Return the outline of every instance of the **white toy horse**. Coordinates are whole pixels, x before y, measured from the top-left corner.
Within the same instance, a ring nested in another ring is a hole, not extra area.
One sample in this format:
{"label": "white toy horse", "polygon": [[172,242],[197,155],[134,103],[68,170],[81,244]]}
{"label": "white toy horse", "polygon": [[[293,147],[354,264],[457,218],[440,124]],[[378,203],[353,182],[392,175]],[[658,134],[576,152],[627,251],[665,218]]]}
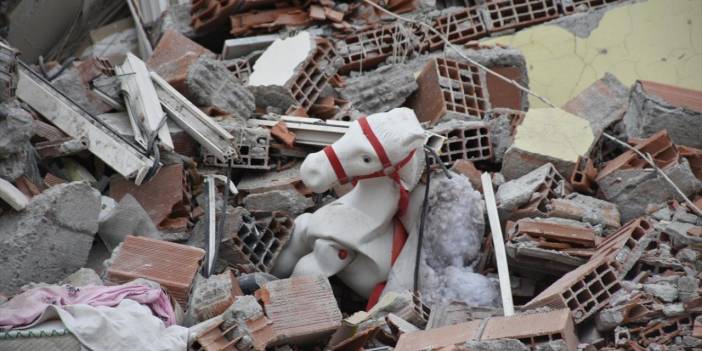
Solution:
{"label": "white toy horse", "polygon": [[[292,237],[277,259],[273,272],[278,277],[309,275],[337,276],[348,286],[363,297],[377,299],[390,275],[394,260],[405,258],[402,263],[403,285],[411,278],[416,247],[415,231],[422,196],[408,196],[418,183],[425,165],[424,142],[424,131],[412,110],[405,108],[398,108],[385,113],[374,114],[354,122],[343,137],[322,151],[308,155],[301,167],[302,180],[312,191],[320,193],[328,190],[336,184],[350,181],[355,183],[353,190],[331,203],[310,214],[304,214],[296,218]],[[411,233],[407,245],[403,245],[407,237],[400,223]]]}

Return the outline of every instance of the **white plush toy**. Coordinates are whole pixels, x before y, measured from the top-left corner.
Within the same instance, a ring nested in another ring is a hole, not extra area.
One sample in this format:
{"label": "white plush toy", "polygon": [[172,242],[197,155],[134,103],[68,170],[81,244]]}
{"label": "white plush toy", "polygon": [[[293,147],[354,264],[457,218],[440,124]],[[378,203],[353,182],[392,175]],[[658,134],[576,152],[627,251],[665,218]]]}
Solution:
{"label": "white plush toy", "polygon": [[420,205],[410,203],[410,194],[418,183],[425,165],[424,144],[424,132],[411,108],[398,108],[385,113],[374,114],[353,123],[346,134],[336,142],[322,151],[308,155],[301,167],[302,181],[314,192],[323,192],[340,183],[355,182],[355,187],[349,193],[311,214],[303,214],[296,219],[294,232],[291,239],[276,261],[273,273],[279,277],[305,275],[337,276],[355,292],[364,297],[379,296],[391,271],[393,259],[399,255],[407,236],[400,228],[414,228]]}
{"label": "white plush toy", "polygon": [[[325,150],[308,155],[301,167],[302,180],[312,191],[321,193],[340,183],[352,182],[356,185],[348,194],[310,214],[303,214],[296,219],[292,237],[277,259],[272,273],[279,277],[306,275],[337,276],[358,294],[369,299],[369,308],[377,301],[382,293],[412,290],[415,286],[415,272],[421,210],[426,188],[419,181],[425,166],[424,132],[411,109],[398,108],[385,113],[374,114],[353,123],[345,135]],[[430,303],[461,301],[474,305],[491,305],[497,295],[494,285],[486,278],[473,272],[471,265],[476,261],[484,231],[482,195],[473,190],[468,180],[456,175],[452,180],[440,178],[430,188],[427,227],[417,286]]]}

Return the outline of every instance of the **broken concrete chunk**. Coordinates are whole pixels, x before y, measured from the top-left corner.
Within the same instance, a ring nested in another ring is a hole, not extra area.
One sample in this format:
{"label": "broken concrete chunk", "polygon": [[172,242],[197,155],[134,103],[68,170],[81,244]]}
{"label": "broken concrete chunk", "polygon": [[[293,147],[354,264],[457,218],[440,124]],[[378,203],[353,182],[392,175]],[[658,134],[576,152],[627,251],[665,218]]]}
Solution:
{"label": "broken concrete chunk", "polygon": [[386,112],[394,108],[402,106],[408,96],[414,92],[417,88],[417,84],[414,77],[413,72],[407,65],[397,64],[382,67],[363,75],[347,79],[346,85],[340,92],[341,96],[352,103],[352,107],[358,110],[362,113],[367,114],[382,112]]}
{"label": "broken concrete chunk", "polygon": [[103,281],[97,273],[93,269],[87,268],[81,268],[76,271],[65,278],[60,282],[61,285],[66,284],[70,285],[74,287],[90,286],[91,285],[100,286],[104,285]]}
{"label": "broken concrete chunk", "polygon": [[702,147],[702,92],[648,81],[637,81],[631,91],[628,110],[623,119],[626,130],[629,137],[643,138],[648,137],[663,129],[667,129],[674,143],[697,148]]}
{"label": "broken concrete chunk", "polygon": [[[238,232],[243,224],[243,217],[249,217],[249,212],[242,207],[237,207],[227,206],[227,212],[226,221],[224,224],[223,236],[222,241],[228,240],[229,236]],[[206,216],[202,216],[192,229],[192,233],[188,241],[189,245],[197,247],[205,247],[207,240],[207,230],[208,220]],[[209,204],[207,200],[206,194],[202,194],[197,197],[199,203],[202,203],[203,212],[208,213]],[[221,199],[218,198],[215,205],[216,209],[216,218],[218,222],[221,215]]]}
{"label": "broken concrete chunk", "polygon": [[597,330],[603,332],[612,330],[623,323],[625,318],[625,313],[620,306],[605,308],[597,313],[594,318]]}
{"label": "broken concrete chunk", "polygon": [[303,186],[300,171],[301,162],[294,166],[281,171],[272,171],[260,174],[244,174],[241,180],[237,185],[239,191],[247,193],[259,193],[274,190],[283,190],[292,186],[296,187]]}
{"label": "broken concrete chunk", "polygon": [[0,105],[0,155],[6,155],[19,152],[23,150],[23,144],[27,143],[32,135],[33,127],[33,118],[29,113],[14,102],[5,102]]}
{"label": "broken concrete chunk", "polygon": [[82,181],[54,186],[33,198],[25,210],[18,213],[7,213],[0,217],[0,255],[3,259],[3,268],[0,272],[0,291],[11,292],[31,281],[54,283],[85,265],[93,242],[93,237],[98,228],[98,217],[100,209],[100,197],[98,192]]}
{"label": "broken concrete chunk", "polygon": [[605,73],[603,77],[592,84],[564,105],[564,110],[583,118],[589,121],[594,135],[598,135],[611,125],[620,120],[621,120],[627,110],[628,102],[628,88],[621,83],[615,76],[609,73]]}
{"label": "broken concrete chunk", "polygon": [[187,218],[188,211],[183,210],[189,208],[189,188],[186,183],[186,175],[182,164],[175,164],[162,167],[155,176],[148,182],[138,186],[126,179],[116,176],[111,179],[110,186],[110,197],[120,202],[126,194],[132,195],[148,214],[155,225],[159,228],[163,228],[167,227],[169,216],[173,218]]}
{"label": "broken concrete chunk", "polygon": [[0,103],[11,99],[15,97],[15,92],[18,78],[17,75],[17,58],[20,53],[18,50],[10,46],[4,42],[0,42]]}
{"label": "broken concrete chunk", "polygon": [[197,277],[194,286],[191,299],[190,309],[198,322],[201,322],[221,314],[233,303],[237,297],[243,295],[237,279],[231,271],[227,270],[221,274],[213,275],[208,278]]}
{"label": "broken concrete chunk", "polygon": [[513,144],[516,127],[524,120],[524,112],[515,110],[505,109],[494,109],[489,112],[488,126],[490,130],[494,161],[496,163],[501,163],[506,150]]}
{"label": "broken concrete chunk", "polygon": [[194,104],[205,107],[212,107],[227,114],[244,119],[248,119],[253,113],[255,106],[253,94],[234,78],[226,67],[222,62],[203,56],[201,56],[198,60],[188,67],[187,78],[185,82],[186,95],[191,99]]}
{"label": "broken concrete chunk", "polygon": [[593,197],[576,193],[571,193],[562,198],[552,199],[550,203],[550,215],[557,217],[567,218],[589,223],[593,225],[601,225],[612,229],[620,227],[621,223],[621,215],[616,205],[612,203]]}
{"label": "broken concrete chunk", "polygon": [[[195,37],[195,32],[192,26],[192,19],[191,15],[192,7],[192,2],[189,1],[185,2],[172,3],[157,22],[157,25],[154,25],[154,29],[158,29],[159,34],[171,30],[177,32],[187,37]],[[155,43],[155,38],[151,41]]]}
{"label": "broken concrete chunk", "polygon": [[506,182],[499,187],[496,193],[496,200],[498,207],[501,211],[505,211],[510,212],[521,207],[529,202],[535,193],[542,190],[540,189],[548,182],[552,175],[558,175],[558,173],[552,164],[548,163],[539,167],[516,179]]}
{"label": "broken concrete chunk", "polygon": [[683,276],[677,279],[677,285],[679,296],[681,302],[689,302],[695,298],[699,297],[698,291],[699,285],[699,281],[697,278],[689,276]]}
{"label": "broken concrete chunk", "polygon": [[30,147],[29,140],[32,135],[33,125],[33,119],[31,115],[14,102],[5,102],[0,105],[0,177],[11,181],[22,175],[27,167],[28,148]]}
{"label": "broken concrete chunk", "polygon": [[274,190],[262,193],[250,194],[243,199],[243,203],[246,208],[251,211],[262,211],[266,212],[281,211],[286,212],[293,216],[296,216],[304,212],[305,210],[314,206],[314,201],[304,196],[295,189],[292,188],[284,190]]}
{"label": "broken concrete chunk", "polygon": [[[530,349],[522,342],[516,339],[502,339],[500,340],[474,341],[469,341],[456,346],[451,350],[460,351],[526,351]],[[535,350],[539,350],[538,346]]]}
{"label": "broken concrete chunk", "polygon": [[115,208],[105,214],[105,218],[100,220],[98,234],[109,251],[112,250],[129,235],[143,236],[160,240],[161,236],[154,223],[144,209],[134,197],[129,194],[125,194]]}
{"label": "broken concrete chunk", "polygon": [[113,108],[108,104],[98,95],[90,89],[90,81],[98,76],[99,71],[96,67],[98,63],[97,59],[90,59],[72,66],[63,71],[60,76],[55,79],[51,82],[53,86],[64,94],[74,102],[91,114],[96,115],[109,111]]}
{"label": "broken concrete chunk", "polygon": [[258,302],[254,296],[246,295],[236,299],[236,301],[227,308],[223,313],[224,324],[226,328],[231,325],[244,322],[247,320],[261,316],[263,312],[262,306]]}
{"label": "broken concrete chunk", "polygon": [[643,284],[643,290],[646,292],[651,294],[665,302],[673,302],[678,299],[678,289],[672,285],[664,284]]}
{"label": "broken concrete chunk", "polygon": [[254,296],[246,295],[237,297],[233,304],[230,305],[222,315],[223,322],[222,329],[226,330],[230,330],[227,336],[230,340],[241,338],[237,345],[237,350],[264,350],[268,344],[274,340],[275,336],[271,325],[271,321],[264,315],[262,307]]}
{"label": "broken concrete chunk", "polygon": [[508,180],[517,178],[546,163],[552,163],[561,174],[570,174],[578,157],[587,155],[595,139],[592,129],[588,121],[583,118],[555,108],[533,108],[528,111],[522,124],[518,127],[514,143],[505,153],[502,168],[502,172]]}
{"label": "broken concrete chunk", "polygon": [[684,304],[680,303],[675,303],[677,304],[670,304],[664,305],[663,309],[662,310],[663,315],[667,317],[675,317],[684,315],[686,311],[685,308]]}
{"label": "broken concrete chunk", "polygon": [[[666,180],[653,169],[621,169],[613,172],[603,178],[597,180],[599,188],[606,200],[616,204],[621,212],[622,222],[625,222],[645,214],[648,206],[663,203],[672,198],[682,200],[678,194]],[[686,196],[696,193],[702,188],[702,182],[694,176],[687,160],[681,159],[678,163],[664,170],[665,174],[677,185]]]}

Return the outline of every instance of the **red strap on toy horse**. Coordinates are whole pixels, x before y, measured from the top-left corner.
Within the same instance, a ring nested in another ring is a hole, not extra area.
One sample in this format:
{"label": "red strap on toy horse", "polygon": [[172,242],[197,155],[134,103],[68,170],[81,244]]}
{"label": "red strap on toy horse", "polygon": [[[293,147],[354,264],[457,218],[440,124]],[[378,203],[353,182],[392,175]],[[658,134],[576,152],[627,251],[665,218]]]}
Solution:
{"label": "red strap on toy horse", "polygon": [[[391,264],[394,264],[400,253],[407,239],[407,233],[399,218],[405,214],[409,203],[409,192],[402,182],[399,173],[400,169],[409,163],[415,154],[415,150],[412,150],[408,155],[395,165],[393,165],[380,141],[372,130],[366,118],[362,117],[358,121],[364,135],[371,144],[383,167],[381,171],[375,172],[370,174],[349,179],[339,159],[331,145],[324,148],[324,152],[332,167],[337,177],[342,184],[352,181],[354,185],[360,180],[386,176],[391,178],[398,186],[400,190],[400,197],[398,203],[398,209],[394,219],[393,239],[391,257]],[[367,309],[372,308],[377,302],[385,286],[386,282],[382,282],[377,284],[369,298]]]}
{"label": "red strap on toy horse", "polygon": [[404,158],[396,164],[393,165],[380,141],[372,130],[366,118],[362,117],[358,121],[362,131],[373,148],[383,167],[382,170],[367,175],[359,176],[350,179],[344,169],[336,153],[331,145],[325,147],[324,152],[332,167],[339,181],[344,184],[350,181],[354,184],[360,180],[388,176],[400,187],[400,196],[398,204],[398,211],[397,216],[403,216],[406,210],[409,202],[409,193],[405,186],[402,184],[399,172],[403,167],[409,163],[415,154],[415,150],[413,150]]}

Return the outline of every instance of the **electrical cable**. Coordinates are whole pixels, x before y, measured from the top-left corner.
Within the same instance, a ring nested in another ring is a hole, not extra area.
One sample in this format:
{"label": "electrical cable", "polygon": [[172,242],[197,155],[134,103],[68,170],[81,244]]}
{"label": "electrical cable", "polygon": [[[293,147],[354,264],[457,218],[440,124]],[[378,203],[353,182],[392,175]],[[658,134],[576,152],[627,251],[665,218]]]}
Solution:
{"label": "electrical cable", "polygon": [[424,147],[425,153],[425,172],[427,176],[426,184],[420,217],[420,223],[418,237],[416,257],[414,271],[413,291],[416,296],[419,292],[419,274],[421,254],[424,233],[424,229],[428,212],[428,198],[431,180],[431,168],[429,156],[430,156],[440,165],[448,179],[453,179],[449,171],[440,159],[437,153],[429,147],[425,145]]}
{"label": "electrical cable", "polygon": [[425,171],[427,176],[427,180],[425,188],[424,196],[420,218],[420,224],[418,234],[418,238],[416,256],[414,271],[413,286],[413,292],[416,296],[419,292],[419,273],[421,253],[426,217],[428,209],[428,198],[430,186],[431,178],[431,171],[429,159],[429,154],[425,153]]}

